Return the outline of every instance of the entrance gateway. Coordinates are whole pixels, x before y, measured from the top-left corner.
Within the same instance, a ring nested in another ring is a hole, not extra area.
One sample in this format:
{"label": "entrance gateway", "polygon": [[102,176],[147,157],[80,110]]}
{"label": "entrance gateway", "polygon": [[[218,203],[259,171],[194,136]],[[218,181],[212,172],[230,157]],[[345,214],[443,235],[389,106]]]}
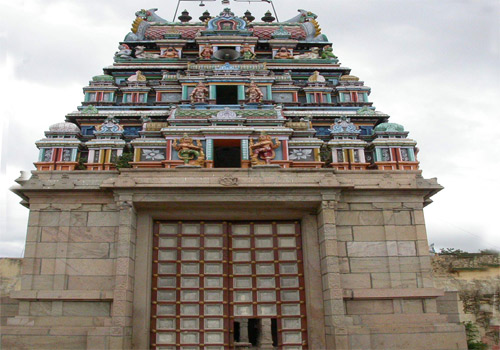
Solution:
{"label": "entrance gateway", "polygon": [[237,221],[230,222],[214,221],[173,221],[154,224],[154,234],[151,319],[151,348],[159,350],[196,350],[256,349],[307,350],[306,313],[300,226],[299,222],[289,221],[266,222],[262,221],[249,222]]}

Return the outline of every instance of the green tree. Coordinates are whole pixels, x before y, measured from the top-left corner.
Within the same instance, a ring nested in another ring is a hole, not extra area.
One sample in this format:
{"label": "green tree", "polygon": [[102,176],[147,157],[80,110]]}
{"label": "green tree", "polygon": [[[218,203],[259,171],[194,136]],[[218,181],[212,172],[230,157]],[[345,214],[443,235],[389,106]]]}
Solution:
{"label": "green tree", "polygon": [[130,150],[125,150],[122,154],[118,159],[116,163],[116,165],[117,169],[124,168],[130,168],[133,166],[129,163],[133,161],[133,152]]}
{"label": "green tree", "polygon": [[466,333],[467,345],[469,350],[486,350],[488,349],[488,345],[480,341],[480,336],[479,331],[476,325],[469,321],[464,323]]}

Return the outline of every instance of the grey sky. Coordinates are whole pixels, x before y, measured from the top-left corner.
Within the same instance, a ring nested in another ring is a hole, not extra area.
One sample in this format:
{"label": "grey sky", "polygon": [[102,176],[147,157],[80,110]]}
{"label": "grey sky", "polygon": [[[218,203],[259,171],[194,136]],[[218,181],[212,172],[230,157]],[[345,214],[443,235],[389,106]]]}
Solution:
{"label": "grey sky", "polygon": [[[318,20],[324,32],[333,43],[334,51],[343,64],[372,88],[371,100],[378,109],[391,115],[391,121],[404,125],[420,149],[419,158],[424,177],[437,177],[445,189],[433,198],[435,202],[425,209],[429,241],[439,247],[455,247],[471,251],[493,247],[500,248],[496,219],[499,194],[498,175],[500,171],[499,156],[498,120],[500,37],[499,32],[500,2],[495,0],[403,0],[298,1],[292,0],[274,0],[279,18],[285,20],[295,16],[299,7],[319,14]],[[82,87],[105,66],[110,65],[119,42],[128,33],[136,11],[142,8],[159,8],[158,14],[168,20],[172,19],[176,1],[152,0],[147,2],[114,0],[99,1],[21,0],[14,1],[0,0],[0,74],[2,78],[0,112],[1,141],[0,166],[0,256],[19,256],[23,248],[27,221],[27,210],[18,205],[19,199],[8,190],[21,170],[31,170],[37,157],[36,140],[42,138],[49,125],[63,120],[66,113],[73,111],[83,98]],[[230,7],[239,16],[248,8],[259,19],[270,6],[265,4],[232,3]],[[180,9],[187,8],[195,19],[207,8],[213,16],[223,8],[219,0],[203,7],[184,2]]]}

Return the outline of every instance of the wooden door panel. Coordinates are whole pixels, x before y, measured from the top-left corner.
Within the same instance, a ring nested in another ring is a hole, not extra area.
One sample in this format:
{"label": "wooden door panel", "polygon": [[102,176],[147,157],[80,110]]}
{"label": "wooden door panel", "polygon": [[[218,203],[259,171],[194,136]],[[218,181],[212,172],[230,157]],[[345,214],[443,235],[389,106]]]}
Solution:
{"label": "wooden door panel", "polygon": [[262,329],[261,341],[266,334],[278,349],[289,350],[307,349],[306,314],[300,227],[299,222],[239,222],[202,221],[186,222],[157,222],[154,227],[154,237],[151,321],[151,347],[160,350],[212,350],[233,349],[235,344],[235,321],[248,320],[253,324],[263,319],[274,319],[274,335],[269,328]]}

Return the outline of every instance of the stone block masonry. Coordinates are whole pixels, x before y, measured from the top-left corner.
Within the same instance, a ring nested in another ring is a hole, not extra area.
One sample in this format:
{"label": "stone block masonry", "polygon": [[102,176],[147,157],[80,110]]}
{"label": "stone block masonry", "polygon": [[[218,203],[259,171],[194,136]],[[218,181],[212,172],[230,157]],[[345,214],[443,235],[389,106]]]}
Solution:
{"label": "stone block masonry", "polygon": [[[84,172],[35,172],[15,190],[27,199],[30,210],[25,257],[22,264],[20,288],[9,292],[19,307],[2,321],[1,344],[5,349],[145,349],[150,347],[152,241],[153,223],[158,220],[295,220],[301,223],[304,258],[305,301],[307,312],[307,339],[305,349],[466,349],[463,327],[438,312],[436,299],[445,295],[433,286],[422,209],[428,197],[442,188],[433,181],[423,179],[419,172],[370,172],[294,169],[263,169],[145,170],[133,169],[99,174]],[[220,178],[229,177],[238,179],[237,185],[229,188],[220,184]]]}

